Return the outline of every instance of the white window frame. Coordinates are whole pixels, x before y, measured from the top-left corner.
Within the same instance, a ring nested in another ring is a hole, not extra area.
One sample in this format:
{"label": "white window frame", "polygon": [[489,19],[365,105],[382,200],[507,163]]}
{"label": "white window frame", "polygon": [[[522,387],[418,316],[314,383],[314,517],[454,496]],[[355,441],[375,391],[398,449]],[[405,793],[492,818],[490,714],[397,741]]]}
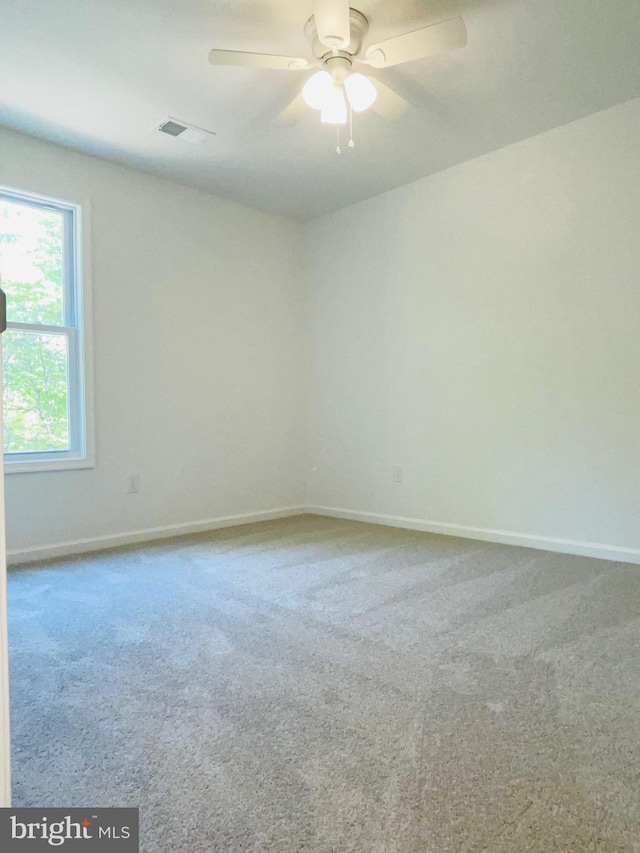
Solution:
{"label": "white window frame", "polygon": [[51,326],[42,324],[7,322],[7,330],[65,333],[67,337],[68,367],[67,381],[68,398],[69,450],[31,451],[20,453],[4,453],[4,469],[6,474],[42,472],[95,467],[95,455],[91,377],[89,257],[88,236],[88,203],[79,204],[0,185],[0,198],[42,209],[54,210],[64,216],[63,249],[64,324]]}

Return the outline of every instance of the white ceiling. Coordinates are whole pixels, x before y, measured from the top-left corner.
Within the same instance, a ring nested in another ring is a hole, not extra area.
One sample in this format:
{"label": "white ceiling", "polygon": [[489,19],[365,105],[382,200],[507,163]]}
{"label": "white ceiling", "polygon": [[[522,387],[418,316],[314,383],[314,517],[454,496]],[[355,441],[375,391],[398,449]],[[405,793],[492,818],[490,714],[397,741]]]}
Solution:
{"label": "white ceiling", "polygon": [[[0,0],[0,123],[105,158],[256,207],[303,221],[640,95],[640,2],[636,0],[356,0],[351,4],[370,19],[369,43],[458,15],[465,17],[469,44],[462,50],[378,72],[416,107],[405,118],[389,123],[372,113],[356,116],[356,148],[335,154],[335,128],[320,125],[318,113],[310,111],[297,128],[276,128],[270,122],[300,89],[306,74],[210,66],[206,58],[211,47],[311,56],[301,28],[313,10],[309,0]],[[202,145],[191,145],[156,132],[153,127],[168,114],[217,133]]]}

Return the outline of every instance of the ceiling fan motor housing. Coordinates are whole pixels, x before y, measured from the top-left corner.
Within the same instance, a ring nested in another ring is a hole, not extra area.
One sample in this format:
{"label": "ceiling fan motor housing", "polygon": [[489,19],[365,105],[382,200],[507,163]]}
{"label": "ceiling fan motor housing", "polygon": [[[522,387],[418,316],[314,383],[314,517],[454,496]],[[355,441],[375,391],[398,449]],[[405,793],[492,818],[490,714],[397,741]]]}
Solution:
{"label": "ceiling fan motor housing", "polygon": [[350,32],[351,40],[348,46],[338,50],[328,47],[319,40],[315,18],[311,15],[304,27],[304,33],[311,46],[313,54],[317,59],[326,59],[332,56],[355,56],[360,52],[364,38],[369,28],[368,19],[360,12],[352,8],[349,10],[350,20]]}

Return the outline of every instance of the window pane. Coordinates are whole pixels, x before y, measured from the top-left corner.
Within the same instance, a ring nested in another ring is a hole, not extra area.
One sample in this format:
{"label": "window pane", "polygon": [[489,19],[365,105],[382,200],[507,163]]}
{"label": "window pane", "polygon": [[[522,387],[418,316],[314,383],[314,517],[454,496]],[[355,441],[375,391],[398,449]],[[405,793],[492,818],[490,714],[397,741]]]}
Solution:
{"label": "window pane", "polygon": [[60,212],[39,208],[0,198],[0,274],[3,288],[7,295],[7,314],[9,322],[39,323],[53,325],[64,324],[63,304],[64,296],[63,275],[64,216]]}
{"label": "window pane", "polygon": [[34,451],[63,450],[69,449],[67,390],[68,341],[66,333],[46,334],[8,329],[3,336],[4,406],[4,445],[6,454]]}

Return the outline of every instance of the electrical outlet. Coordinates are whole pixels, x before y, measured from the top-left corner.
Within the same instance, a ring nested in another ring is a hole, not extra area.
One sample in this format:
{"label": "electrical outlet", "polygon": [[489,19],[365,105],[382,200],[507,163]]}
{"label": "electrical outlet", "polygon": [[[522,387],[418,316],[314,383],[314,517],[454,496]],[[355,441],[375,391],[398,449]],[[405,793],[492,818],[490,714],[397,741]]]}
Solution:
{"label": "electrical outlet", "polygon": [[127,494],[135,494],[139,492],[140,481],[139,474],[133,474],[128,476],[127,481]]}
{"label": "electrical outlet", "polygon": [[403,469],[402,465],[393,465],[393,476],[394,482],[399,483],[403,483]]}

